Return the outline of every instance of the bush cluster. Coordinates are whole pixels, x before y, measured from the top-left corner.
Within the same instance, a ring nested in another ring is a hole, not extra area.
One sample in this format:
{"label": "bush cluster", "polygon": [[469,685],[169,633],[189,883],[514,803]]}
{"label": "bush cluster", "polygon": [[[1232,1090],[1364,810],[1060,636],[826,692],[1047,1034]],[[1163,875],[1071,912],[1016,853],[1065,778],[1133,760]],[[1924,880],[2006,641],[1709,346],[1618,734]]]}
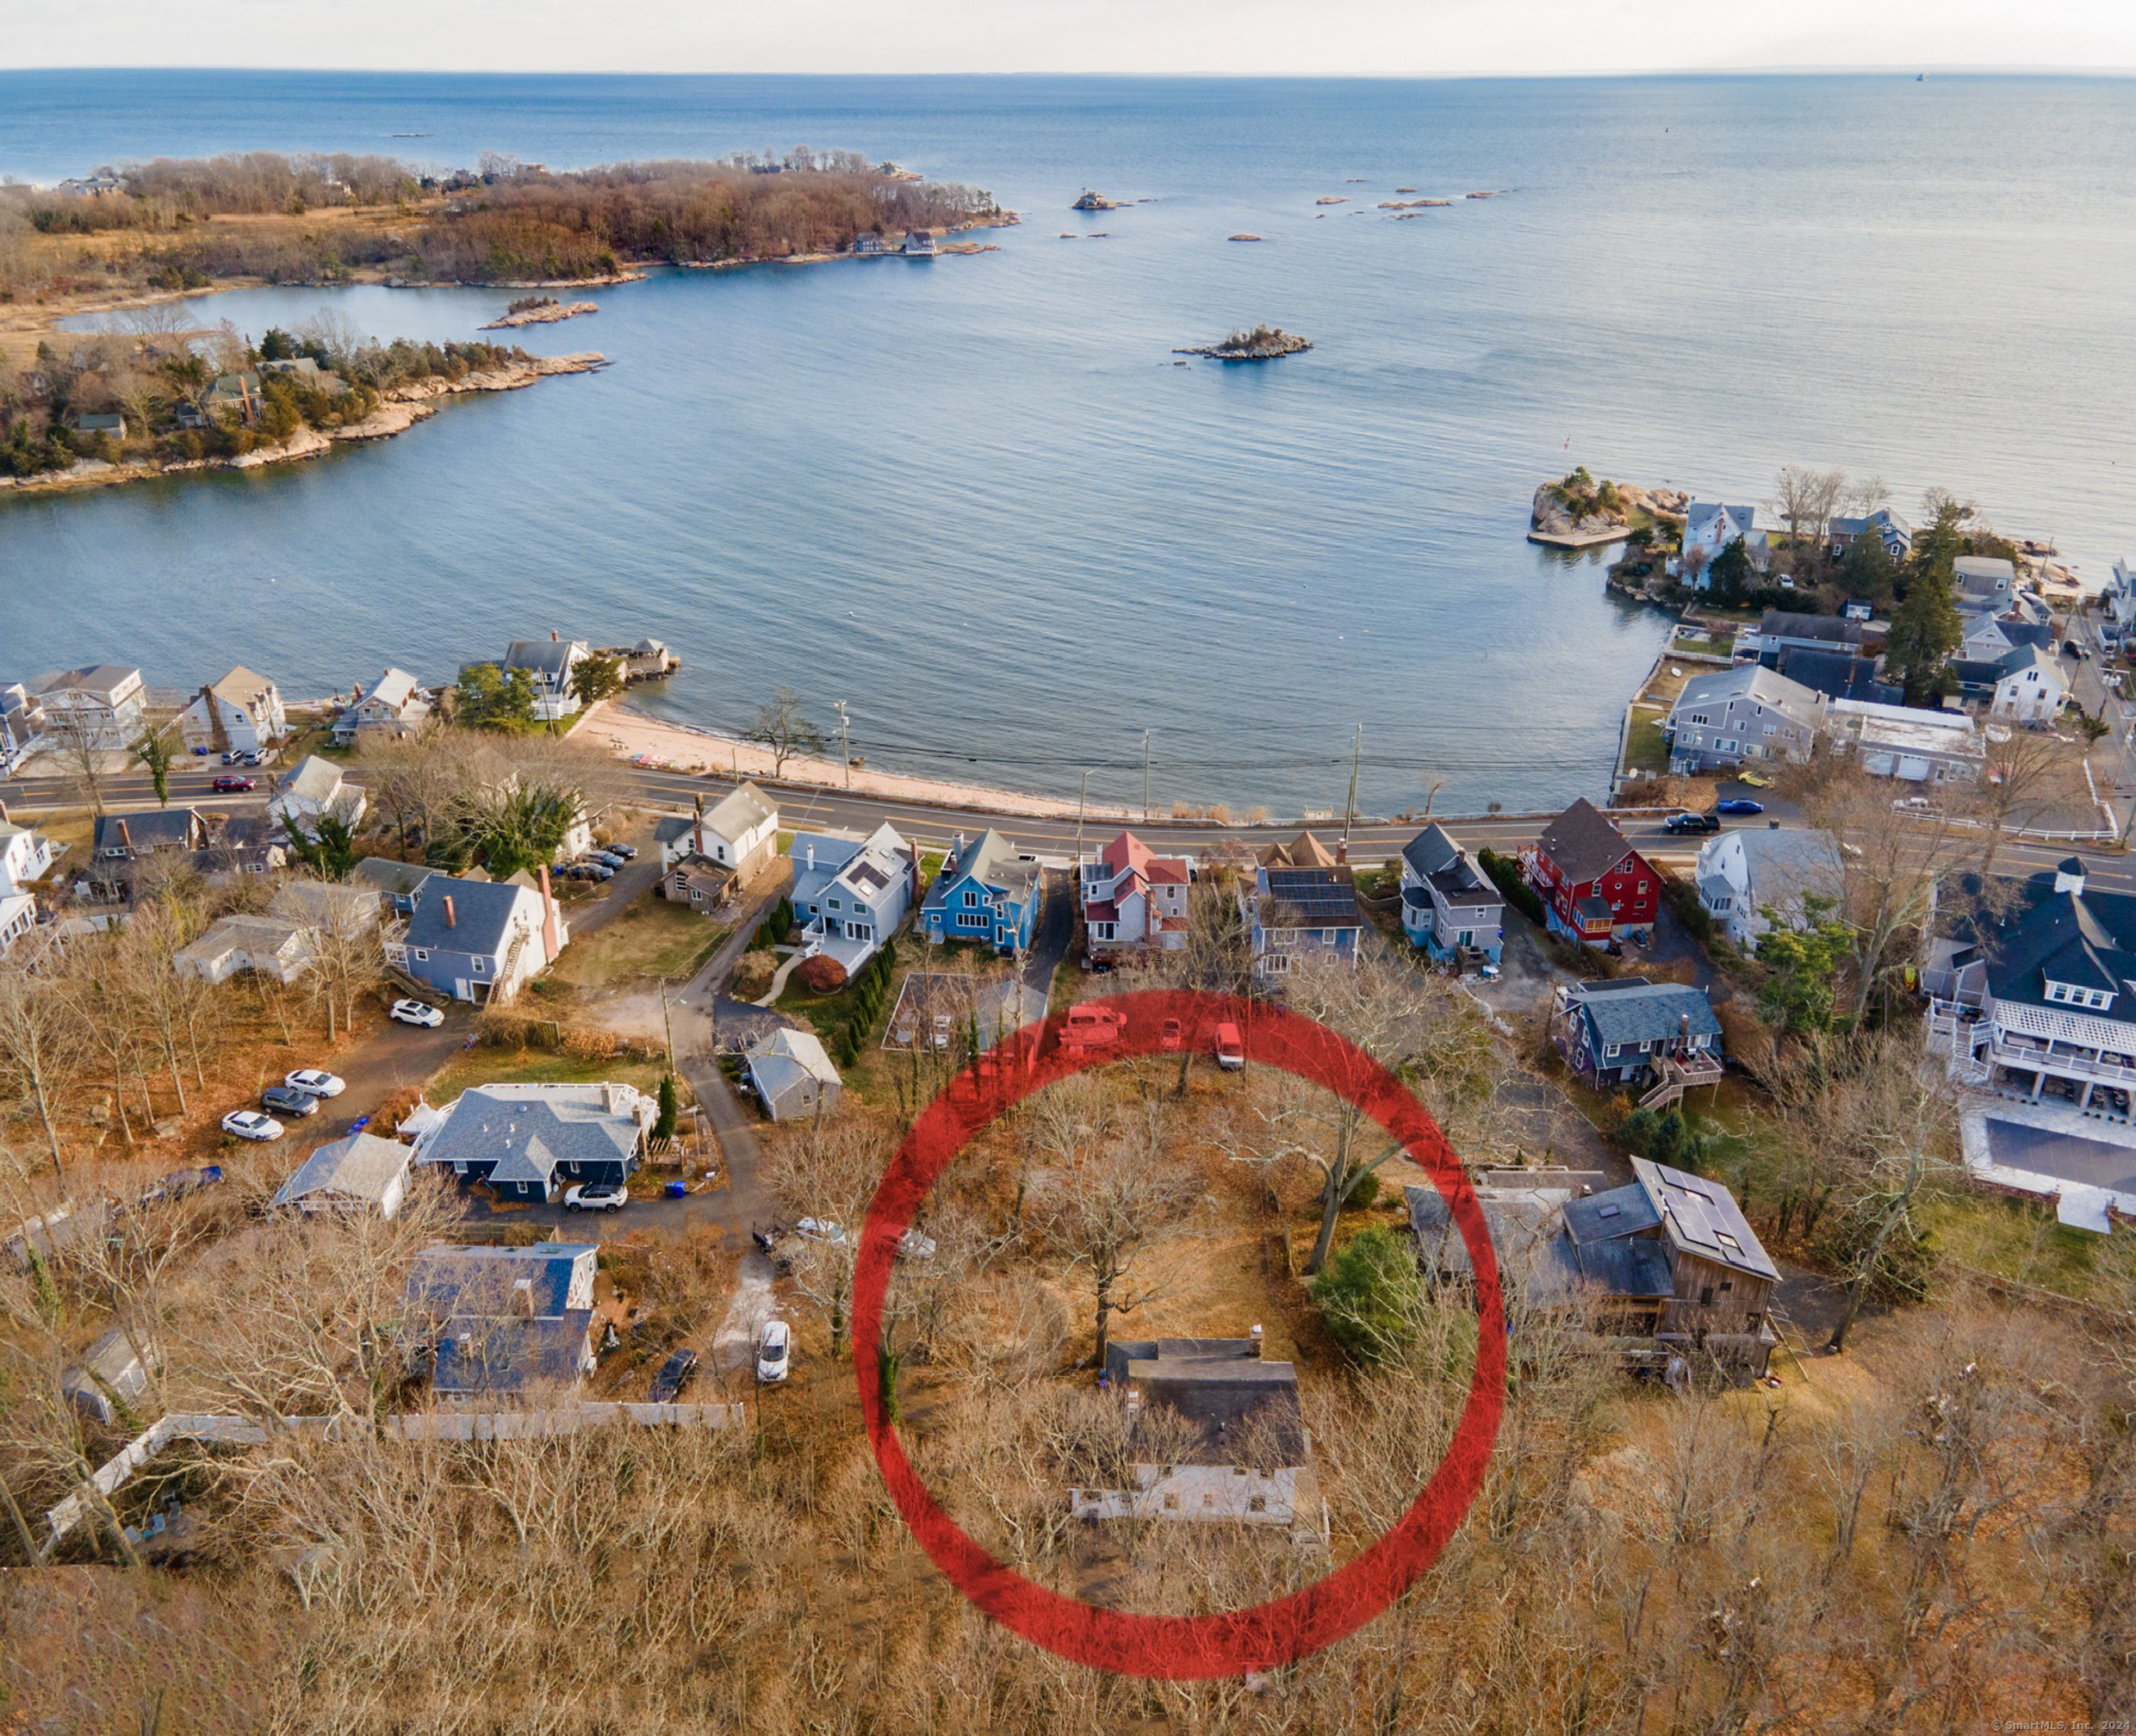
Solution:
{"label": "bush cluster", "polygon": [[895,943],[886,943],[852,983],[844,1007],[845,1017],[830,1035],[826,1045],[835,1064],[842,1070],[855,1064],[883,1008],[895,961]]}
{"label": "bush cluster", "polygon": [[1479,851],[1478,862],[1509,902],[1537,926],[1546,926],[1546,915],[1541,898],[1523,879],[1517,860],[1487,848]]}

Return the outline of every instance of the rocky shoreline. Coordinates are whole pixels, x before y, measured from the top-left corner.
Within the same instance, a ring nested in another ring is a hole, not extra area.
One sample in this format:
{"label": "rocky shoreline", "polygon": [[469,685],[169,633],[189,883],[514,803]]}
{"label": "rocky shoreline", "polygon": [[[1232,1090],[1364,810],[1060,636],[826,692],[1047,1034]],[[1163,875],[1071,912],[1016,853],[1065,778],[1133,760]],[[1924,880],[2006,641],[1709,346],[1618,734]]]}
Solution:
{"label": "rocky shoreline", "polygon": [[301,429],[287,441],[236,456],[157,464],[116,464],[85,459],[67,469],[24,479],[0,478],[0,496],[60,492],[212,471],[245,471],[316,457],[339,443],[360,443],[394,437],[437,413],[437,400],[453,396],[521,389],[545,378],[596,371],[610,364],[599,352],[581,352],[568,356],[535,358],[505,367],[473,372],[456,381],[430,379],[392,389],[363,421],[330,430]]}
{"label": "rocky shoreline", "polygon": [[1667,488],[1649,489],[1605,479],[1598,482],[1581,469],[1563,480],[1539,484],[1533,499],[1528,541],[1548,546],[1577,549],[1621,541],[1630,533],[1634,514],[1645,514],[1649,518],[1682,523],[1690,499],[1683,491]]}
{"label": "rocky shoreline", "polygon": [[599,305],[592,301],[558,302],[552,298],[544,298],[539,305],[513,308],[500,318],[478,328],[483,331],[501,330],[553,323],[599,313]]}

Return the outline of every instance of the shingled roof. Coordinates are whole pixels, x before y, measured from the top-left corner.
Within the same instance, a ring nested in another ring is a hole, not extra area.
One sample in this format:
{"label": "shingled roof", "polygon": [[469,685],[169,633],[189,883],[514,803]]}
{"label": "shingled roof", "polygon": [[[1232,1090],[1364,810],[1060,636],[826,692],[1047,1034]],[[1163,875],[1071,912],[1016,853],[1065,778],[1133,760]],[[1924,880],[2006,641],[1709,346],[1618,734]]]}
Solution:
{"label": "shingled roof", "polygon": [[1630,852],[1631,847],[1611,820],[1584,797],[1578,799],[1543,830],[1537,846],[1565,879],[1576,884],[1594,879],[1611,869]]}

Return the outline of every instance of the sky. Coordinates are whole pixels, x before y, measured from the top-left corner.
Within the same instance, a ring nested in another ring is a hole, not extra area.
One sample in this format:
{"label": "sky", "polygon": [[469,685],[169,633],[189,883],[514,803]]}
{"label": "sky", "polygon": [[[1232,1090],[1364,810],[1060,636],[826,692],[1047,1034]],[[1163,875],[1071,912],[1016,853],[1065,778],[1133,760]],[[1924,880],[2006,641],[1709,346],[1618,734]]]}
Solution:
{"label": "sky", "polygon": [[128,65],[779,73],[1079,72],[1413,76],[1816,67],[2136,69],[2136,0],[0,0],[0,68]]}

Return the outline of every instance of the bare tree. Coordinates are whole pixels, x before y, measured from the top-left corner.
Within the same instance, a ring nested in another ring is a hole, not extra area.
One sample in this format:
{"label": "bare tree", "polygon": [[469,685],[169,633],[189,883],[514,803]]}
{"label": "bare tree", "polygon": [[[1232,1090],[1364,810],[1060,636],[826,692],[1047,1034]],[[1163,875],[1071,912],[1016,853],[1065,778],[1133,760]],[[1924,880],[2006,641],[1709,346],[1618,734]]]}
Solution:
{"label": "bare tree", "polygon": [[810,754],[823,752],[823,740],[820,731],[804,715],[800,697],[792,690],[782,686],[758,709],[744,732],[744,739],[766,745],[773,755],[773,777],[782,777],[788,760],[798,754]]}
{"label": "bare tree", "polygon": [[37,1113],[55,1175],[65,1175],[58,1121],[59,1104],[77,1072],[82,1034],[75,1010],[62,988],[64,964],[54,941],[34,934],[19,940],[0,960],[0,1082],[27,1100]]}
{"label": "bare tree", "polygon": [[124,980],[127,955],[121,935],[108,932],[84,937],[69,946],[61,986],[75,1014],[75,1024],[85,1050],[93,1051],[110,1088],[112,1112],[127,1146],[134,1143],[131,1120],[124,1106],[127,1076],[140,1076],[142,1034],[138,1004]]}
{"label": "bare tree", "polygon": [[1791,569],[1798,574],[1816,570],[1822,565],[1829,541],[1830,522],[1847,489],[1847,474],[1840,469],[1820,470],[1791,463],[1782,468],[1776,479],[1774,506],[1789,536]]}
{"label": "bare tree", "polygon": [[817,1121],[793,1136],[777,1139],[767,1155],[767,1179],[789,1213],[814,1220],[816,1234],[792,1236],[785,1248],[795,1290],[825,1318],[834,1354],[843,1345],[849,1329],[854,1273],[863,1220],[889,1161],[891,1148],[882,1130],[869,1121],[849,1118],[835,1121]]}
{"label": "bare tree", "polygon": [[61,777],[71,786],[94,817],[106,813],[103,792],[107,756],[113,752],[90,718],[71,707],[48,714],[41,732],[44,745],[59,766]]}
{"label": "bare tree", "polygon": [[2039,824],[2058,809],[2089,806],[2091,799],[2085,777],[2085,750],[2049,729],[2034,730],[2013,724],[1990,727],[1981,782],[1971,793],[1971,810],[1986,830],[1978,870],[1984,876],[1991,872],[2002,843],[2009,834]]}
{"label": "bare tree", "polygon": [[1039,1242],[1084,1272],[1094,1312],[1096,1361],[1102,1364],[1112,1315],[1133,1312],[1164,1293],[1171,1276],[1159,1258],[1164,1244],[1188,1218],[1202,1192],[1199,1180],[1164,1144],[1165,1114],[1160,1103],[1150,1100],[1121,1117],[1117,1131],[1061,1117],[1042,1125],[1044,1167],[1034,1175],[1030,1197],[1031,1221]]}

